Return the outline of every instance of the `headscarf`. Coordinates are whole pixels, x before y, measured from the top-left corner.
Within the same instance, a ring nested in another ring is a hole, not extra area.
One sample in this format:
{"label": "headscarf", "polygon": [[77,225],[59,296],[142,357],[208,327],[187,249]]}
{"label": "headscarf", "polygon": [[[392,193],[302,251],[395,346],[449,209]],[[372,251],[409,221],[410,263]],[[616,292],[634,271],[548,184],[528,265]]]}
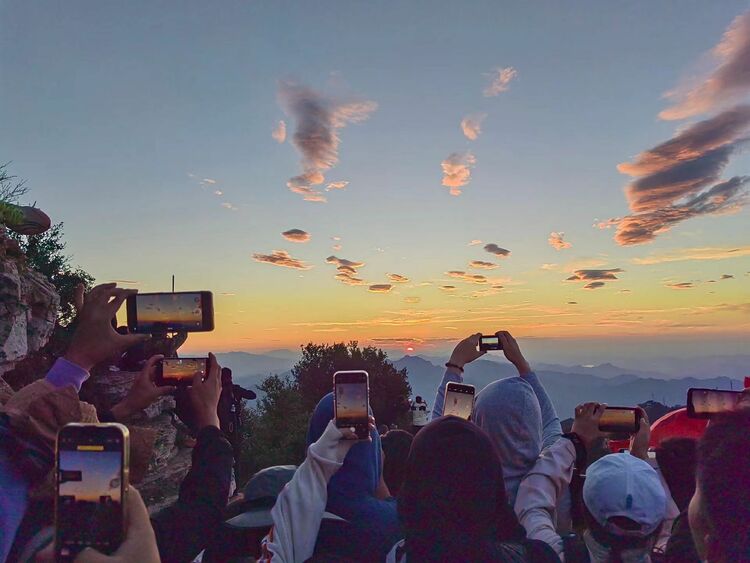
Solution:
{"label": "headscarf", "polygon": [[[328,498],[326,510],[346,520],[349,524],[346,531],[354,537],[345,538],[346,543],[363,553],[377,551],[380,561],[400,536],[398,517],[395,500],[378,500],[374,495],[380,481],[381,473],[381,445],[379,433],[373,429],[371,433],[372,442],[360,442],[351,447],[345,458],[342,466],[331,479],[328,485]],[[333,393],[329,393],[321,399],[315,409],[310,421],[307,437],[308,446],[319,439],[330,420],[334,419],[334,404]],[[333,537],[327,538],[327,528],[323,525],[319,539],[319,547],[322,540],[329,545],[341,545],[340,538]]]}
{"label": "headscarf", "polygon": [[497,451],[502,464],[505,487],[510,505],[514,505],[518,488],[521,481],[534,465],[542,449],[543,438],[541,409],[537,398],[531,385],[520,377],[512,377],[492,382],[477,394],[472,416],[474,422],[488,434]]}
{"label": "headscarf", "polygon": [[500,460],[488,435],[474,424],[457,417],[448,416],[436,419],[423,428],[413,441],[407,464],[405,479],[399,494],[399,515],[405,534],[405,548],[408,561],[488,561],[497,558],[500,542],[521,541],[526,536],[507,500]]}
{"label": "headscarf", "polygon": [[407,461],[413,438],[411,434],[403,430],[392,430],[381,437],[383,452],[385,456],[383,471],[384,479],[391,493],[395,496],[397,496],[403,482]]}

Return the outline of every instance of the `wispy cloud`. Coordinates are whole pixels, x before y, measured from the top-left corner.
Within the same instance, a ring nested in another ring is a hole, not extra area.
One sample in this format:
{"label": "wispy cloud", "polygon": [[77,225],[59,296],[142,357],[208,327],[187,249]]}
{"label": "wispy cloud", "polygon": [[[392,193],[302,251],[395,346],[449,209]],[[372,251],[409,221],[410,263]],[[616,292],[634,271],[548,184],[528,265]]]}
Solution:
{"label": "wispy cloud", "polygon": [[291,257],[287,251],[281,250],[274,250],[272,254],[267,254],[255,253],[252,256],[255,261],[299,270],[307,270],[313,267],[312,266],[298,259]]}
{"label": "wispy cloud", "polygon": [[238,209],[236,206],[229,202],[224,202],[220,204],[222,207],[232,211],[237,211]]}
{"label": "wispy cloud", "polygon": [[601,281],[593,281],[595,282],[590,282],[584,285],[584,289],[589,290],[591,290],[599,288],[605,286],[605,283]]}
{"label": "wispy cloud", "polygon": [[632,214],[617,220],[611,220],[598,225],[604,227],[617,224],[615,239],[620,245],[633,245],[652,241],[657,236],[683,221],[696,216],[725,214],[737,211],[746,203],[748,176],[736,176],[725,181],[718,181],[732,155],[746,143],[746,136],[750,127],[750,106],[739,106],[678,131],[673,138],[637,156],[633,162],[619,164],[618,171],[637,178],[626,186],[626,195]]}
{"label": "wispy cloud", "polygon": [[503,258],[508,256],[512,253],[510,251],[504,248],[500,247],[494,243],[489,243],[484,246],[484,250],[496,256]]}
{"label": "wispy cloud", "polygon": [[557,250],[567,249],[572,247],[571,243],[564,240],[564,232],[551,232],[548,239],[548,243]]}
{"label": "wispy cloud", "polygon": [[281,233],[283,237],[290,241],[298,243],[306,243],[311,239],[311,235],[307,232],[303,230],[294,228]]}
{"label": "wispy cloud", "polygon": [[348,185],[350,181],[339,181],[335,182],[332,182],[328,183],[326,187],[326,191],[337,190],[341,190],[345,189]]}
{"label": "wispy cloud", "polygon": [[326,201],[321,193],[311,187],[322,184],[325,180],[324,173],[337,164],[340,141],[339,131],[348,124],[363,122],[377,109],[376,102],[363,100],[339,99],[325,95],[303,85],[284,80],[279,87],[279,99],[287,114],[295,120],[295,131],[292,137],[292,142],[302,155],[302,163],[303,173],[290,179],[287,184],[291,191],[301,194],[308,201]]}
{"label": "wispy cloud", "polygon": [[723,274],[720,276],[720,280],[734,279],[735,276],[730,274]]}
{"label": "wispy cloud", "polygon": [[217,183],[217,180],[210,178],[203,178],[201,181],[202,184],[208,184],[213,185]]}
{"label": "wispy cloud", "polygon": [[284,120],[280,120],[272,132],[272,138],[279,143],[283,143],[286,139],[286,124]]}
{"label": "wispy cloud", "polygon": [[417,296],[406,296],[408,297],[404,297],[404,302],[407,303],[412,304],[416,304],[421,302],[421,298]]}
{"label": "wispy cloud", "polygon": [[472,246],[481,245],[482,243],[482,241],[478,239],[472,239],[468,244],[468,246]]}
{"label": "wispy cloud", "polygon": [[374,284],[369,286],[368,291],[376,293],[386,293],[391,291],[393,287],[391,284]]}
{"label": "wispy cloud", "polygon": [[334,251],[338,251],[342,250],[342,245],[340,244],[334,244],[332,247],[332,248]]}
{"label": "wispy cloud", "polygon": [[665,120],[678,120],[710,111],[729,102],[735,101],[750,89],[750,12],[746,12],[735,18],[725,32],[721,40],[710,52],[716,63],[715,69],[702,79],[667,93],[666,97],[676,101],[675,105],[664,110],[658,116]]}
{"label": "wispy cloud", "polygon": [[405,283],[409,282],[409,278],[405,276],[398,274],[392,273],[388,273],[387,276],[391,282],[396,283]]}
{"label": "wispy cloud", "polygon": [[701,260],[722,260],[750,256],[750,245],[738,247],[709,247],[687,248],[652,255],[641,258],[634,258],[631,262],[641,265],[650,265],[671,262]]}
{"label": "wispy cloud", "polygon": [[476,140],[481,133],[481,127],[484,120],[488,115],[484,113],[476,114],[468,115],[461,120],[461,127],[463,134],[470,140]]}
{"label": "wispy cloud", "polygon": [[216,190],[212,193],[217,196],[222,196],[223,194],[224,193],[220,190]]}
{"label": "wispy cloud", "polygon": [[499,266],[497,264],[490,262],[478,260],[473,260],[469,262],[469,268],[480,269],[495,269]]}
{"label": "wispy cloud", "polygon": [[694,286],[693,282],[674,282],[676,283],[671,283],[665,284],[665,287],[667,287],[671,289],[679,290],[692,289]]}
{"label": "wispy cloud", "polygon": [[584,285],[584,289],[591,290],[600,288],[604,286],[606,281],[616,280],[620,279],[615,275],[624,271],[620,268],[612,268],[610,269],[584,269],[576,270],[570,277],[566,278],[566,281],[582,281],[589,282]]}
{"label": "wispy cloud", "polygon": [[487,283],[487,277],[483,275],[477,274],[471,274],[464,271],[457,271],[455,270],[446,272],[446,275],[453,278],[470,283],[483,284]]}
{"label": "wispy cloud", "polygon": [[497,67],[490,72],[483,75],[489,79],[489,85],[484,89],[483,93],[485,97],[493,97],[508,90],[511,82],[518,74],[515,68],[510,67],[501,68]]}
{"label": "wispy cloud", "polygon": [[476,163],[476,159],[472,153],[468,151],[464,153],[452,153],[446,159],[441,162],[443,173],[442,185],[450,188],[450,195],[457,196],[462,193],[461,187],[465,186],[470,181],[471,173],[471,169]]}

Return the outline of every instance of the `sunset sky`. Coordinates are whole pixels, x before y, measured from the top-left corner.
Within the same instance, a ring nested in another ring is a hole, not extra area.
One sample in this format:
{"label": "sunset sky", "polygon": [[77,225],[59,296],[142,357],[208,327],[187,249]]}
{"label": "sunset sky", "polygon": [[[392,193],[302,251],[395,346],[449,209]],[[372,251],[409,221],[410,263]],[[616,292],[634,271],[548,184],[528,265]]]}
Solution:
{"label": "sunset sky", "polygon": [[679,350],[675,342],[701,343],[705,351],[746,353],[750,323],[750,156],[750,15],[746,1],[609,3],[383,2],[4,2],[0,3],[0,159],[31,188],[29,197],[64,227],[73,261],[102,281],[117,281],[143,291],[168,291],[173,273],[179,290],[213,290],[217,330],[191,337],[185,351],[295,349],[300,343],[355,339],[394,350],[437,351],[466,334],[508,329],[518,336],[611,346],[652,339],[664,354]]}

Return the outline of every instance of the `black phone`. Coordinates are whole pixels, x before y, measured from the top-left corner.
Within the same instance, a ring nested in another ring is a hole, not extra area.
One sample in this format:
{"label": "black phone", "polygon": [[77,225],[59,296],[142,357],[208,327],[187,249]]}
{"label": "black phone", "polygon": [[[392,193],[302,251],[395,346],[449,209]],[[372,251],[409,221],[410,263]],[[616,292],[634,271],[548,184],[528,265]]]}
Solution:
{"label": "black phone", "polygon": [[333,375],[334,383],[335,425],[339,428],[352,428],[359,439],[367,439],[369,435],[369,393],[368,372],[360,370],[354,371],[338,371]]}
{"label": "black phone", "polygon": [[89,546],[105,554],[110,554],[117,550],[124,538],[124,509],[129,477],[129,432],[125,426],[117,423],[95,424],[83,424],[75,423],[64,426],[57,434],[56,455],[55,549],[57,561],[73,561],[78,553]]}
{"label": "black phone", "polygon": [[482,335],[480,336],[479,351],[502,350],[502,345],[500,341],[498,336],[494,335]]}
{"label": "black phone", "polygon": [[127,297],[127,323],[129,331],[135,333],[197,332],[205,332],[214,330],[213,297],[211,291],[197,291],[193,292],[138,293]]}
{"label": "black phone", "polygon": [[475,394],[475,386],[453,382],[448,382],[446,386],[445,405],[443,412],[444,416],[453,415],[468,420],[470,419],[472,413]]}
{"label": "black phone", "polygon": [[638,408],[632,407],[611,407],[607,406],[599,421],[599,429],[604,432],[635,434],[640,429],[640,413]]}
{"label": "black phone", "polygon": [[722,390],[699,388],[689,388],[687,396],[687,413],[690,418],[710,418],[715,415],[733,410],[736,406],[741,397],[742,393],[738,391]]}
{"label": "black phone", "polygon": [[209,358],[166,358],[156,363],[155,369],[154,382],[157,386],[189,386],[196,374],[200,373],[202,381],[207,377],[209,368]]}

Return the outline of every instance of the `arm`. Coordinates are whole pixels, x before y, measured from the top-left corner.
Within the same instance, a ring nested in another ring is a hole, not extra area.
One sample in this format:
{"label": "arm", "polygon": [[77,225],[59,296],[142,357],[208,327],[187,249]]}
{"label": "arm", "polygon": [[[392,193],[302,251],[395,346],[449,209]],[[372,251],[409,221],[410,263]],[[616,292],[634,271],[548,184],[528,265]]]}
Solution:
{"label": "arm", "polygon": [[454,368],[447,368],[442,380],[437,390],[432,413],[431,420],[441,417],[444,409],[446,388],[448,382],[463,383],[463,377],[461,371]]}
{"label": "arm", "polygon": [[224,509],[228,500],[233,459],[231,446],[217,426],[206,426],[197,434],[197,442],[192,454],[192,464],[190,470],[182,482],[178,499],[174,504],[160,511],[151,518],[151,524],[155,533],[160,556],[165,561],[190,561],[210,543],[215,532],[221,524]]}
{"label": "arm", "polygon": [[442,382],[438,388],[434,403],[433,402],[432,420],[436,419],[443,415],[445,400],[446,386],[448,382],[463,383],[463,369],[464,365],[482,356],[486,352],[478,350],[481,333],[477,333],[466,338],[458,343],[451,356],[448,363],[456,367],[447,367]]}
{"label": "arm", "polygon": [[564,552],[562,539],[557,533],[555,527],[555,510],[559,499],[571,481],[576,452],[573,443],[567,439],[561,439],[543,451],[534,466],[521,482],[518,491],[514,508],[521,524],[525,528],[528,539],[540,540],[550,545],[561,558]]}
{"label": "arm", "polygon": [[308,560],[313,554],[321,522],[327,501],[327,486],[330,479],[341,466],[349,449],[355,442],[351,440],[342,440],[343,434],[331,420],[319,440],[308,448],[305,461],[299,466],[292,479],[280,493],[272,510],[274,526],[262,542],[262,554],[258,562],[278,562],[289,563]]}

